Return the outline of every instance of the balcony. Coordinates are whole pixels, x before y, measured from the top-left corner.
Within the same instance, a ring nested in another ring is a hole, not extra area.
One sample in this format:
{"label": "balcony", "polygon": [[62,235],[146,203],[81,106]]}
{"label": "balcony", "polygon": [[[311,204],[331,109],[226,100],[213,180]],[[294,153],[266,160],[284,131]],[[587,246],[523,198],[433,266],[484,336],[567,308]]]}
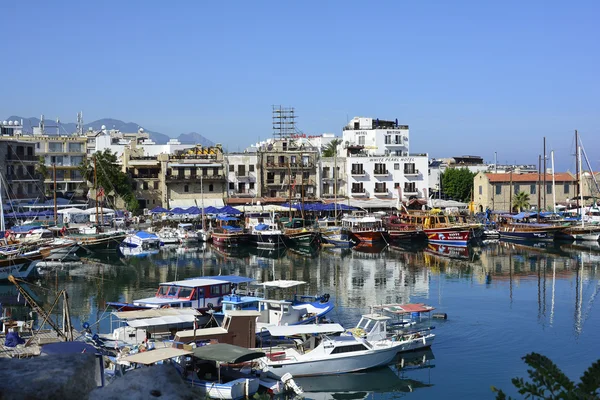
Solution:
{"label": "balcony", "polygon": [[361,187],[357,188],[353,187],[351,190],[351,194],[354,196],[366,196],[367,194],[366,190],[365,189]]}
{"label": "balcony", "polygon": [[379,197],[379,196],[383,197],[384,196],[389,196],[390,194],[390,193],[387,188],[378,188],[376,187],[374,191],[374,195]]}
{"label": "balcony", "polygon": [[[132,177],[134,179],[157,179],[159,178],[159,174],[132,174],[131,178]],[[174,175],[172,176],[176,176],[178,175]]]}
{"label": "balcony", "polygon": [[169,181],[198,181],[198,183],[201,179],[205,181],[225,180],[224,175],[166,175],[166,179]]}
{"label": "balcony", "polygon": [[404,170],[404,175],[407,176],[416,176],[420,175],[420,171],[417,169],[411,169],[407,170]]}
{"label": "balcony", "polygon": [[354,176],[366,176],[366,174],[364,170],[360,169],[352,169],[351,171],[351,175]]}
{"label": "balcony", "polygon": [[38,162],[39,160],[39,156],[33,155],[13,154],[8,154],[6,157],[6,161],[9,162],[33,161]]}
{"label": "balcony", "polygon": [[404,187],[403,190],[403,194],[406,195],[414,195],[418,194],[418,189],[415,187]]}
{"label": "balcony", "polygon": [[31,174],[8,174],[6,177],[7,181],[36,181],[40,180],[41,177],[37,174],[29,175]]}
{"label": "balcony", "polygon": [[388,143],[385,143],[385,146],[390,147],[404,147],[404,142],[401,140],[395,141],[397,140],[394,140]]}
{"label": "balcony", "polygon": [[375,175],[373,176],[385,176],[390,175],[390,171],[388,170],[374,170],[373,174]]}
{"label": "balcony", "polygon": [[230,191],[230,195],[231,197],[244,198],[252,198],[256,196],[256,191],[254,190],[245,190],[243,191]]}

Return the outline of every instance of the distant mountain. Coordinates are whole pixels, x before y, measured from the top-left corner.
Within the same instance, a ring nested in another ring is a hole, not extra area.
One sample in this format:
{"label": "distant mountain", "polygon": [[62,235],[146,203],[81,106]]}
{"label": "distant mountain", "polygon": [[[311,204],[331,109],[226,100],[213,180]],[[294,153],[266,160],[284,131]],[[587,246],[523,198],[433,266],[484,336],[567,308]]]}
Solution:
{"label": "distant mountain", "polygon": [[[87,131],[90,127],[95,131],[99,131],[104,124],[107,129],[116,129],[127,133],[136,132],[142,125],[132,122],[125,122],[120,120],[109,118],[97,120],[84,125],[84,130]],[[50,135],[59,133],[62,134],[73,134],[76,130],[76,123],[69,122],[67,123],[61,121],[58,127],[56,121],[49,119],[45,119],[45,132]],[[187,144],[201,144],[204,146],[211,146],[215,144],[200,134],[195,132],[185,134],[181,134],[177,139],[182,143]],[[32,133],[34,127],[38,127],[41,119],[34,117],[27,118],[16,116],[12,116],[6,119],[11,120],[23,121],[23,131],[26,133]],[[162,133],[145,129],[152,140],[158,144],[165,144],[172,138]]]}
{"label": "distant mountain", "polygon": [[214,146],[215,143],[196,132],[191,132],[186,134],[180,134],[177,139],[183,144],[199,144],[206,147]]}

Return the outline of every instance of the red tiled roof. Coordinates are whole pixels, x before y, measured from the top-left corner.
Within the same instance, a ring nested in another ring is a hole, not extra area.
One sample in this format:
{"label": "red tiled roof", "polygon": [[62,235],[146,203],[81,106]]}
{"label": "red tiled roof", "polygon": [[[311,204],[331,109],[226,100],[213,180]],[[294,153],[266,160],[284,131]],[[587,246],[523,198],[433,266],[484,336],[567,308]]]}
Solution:
{"label": "red tiled roof", "polygon": [[[511,174],[512,176],[512,182],[520,182],[537,183],[538,179],[538,173],[486,173],[485,175],[491,183],[503,183],[511,181]],[[555,182],[576,182],[576,178],[569,173],[555,173]],[[546,174],[546,182],[552,182],[552,174]],[[539,178],[542,182],[544,178],[544,174],[540,174]]]}

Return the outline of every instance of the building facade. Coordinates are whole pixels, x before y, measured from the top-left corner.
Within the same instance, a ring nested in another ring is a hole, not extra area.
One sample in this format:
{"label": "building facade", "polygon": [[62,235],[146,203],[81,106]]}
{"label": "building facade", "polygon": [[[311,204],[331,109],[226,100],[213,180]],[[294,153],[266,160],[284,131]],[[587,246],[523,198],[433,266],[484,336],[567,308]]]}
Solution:
{"label": "building facade", "polygon": [[303,143],[294,138],[284,138],[270,141],[260,146],[257,152],[257,182],[259,190],[259,196],[265,198],[265,201],[287,201],[291,197],[293,201],[300,200],[316,200],[319,196],[318,192],[319,184],[318,172],[319,152],[318,148],[307,143]]}
{"label": "building facade", "polygon": [[236,199],[235,203],[251,203],[258,197],[257,174],[257,153],[251,152],[246,153],[231,153],[226,155],[225,158],[227,173],[227,194],[230,199]]}
{"label": "building facade", "polygon": [[4,204],[12,204],[16,200],[25,200],[39,202],[44,202],[44,193],[42,176],[35,170],[39,162],[38,158],[35,154],[35,144],[30,142],[2,138],[0,141],[0,156],[1,164],[0,168],[2,183],[2,200]]}
{"label": "building facade", "polygon": [[413,198],[427,198],[429,185],[428,164],[428,154],[409,154],[409,127],[405,125],[398,125],[397,121],[387,121],[371,118],[355,117],[343,128],[342,149],[346,157],[347,194],[350,198],[361,199],[378,199],[406,201]]}
{"label": "building facade", "polygon": [[552,174],[546,174],[545,179],[547,185],[543,186],[544,174],[532,173],[518,173],[514,172],[504,173],[492,173],[480,172],[475,176],[473,192],[476,211],[480,212],[488,209],[507,212],[513,208],[513,200],[516,193],[525,192],[529,197],[529,209],[537,208],[539,194],[541,207],[552,208],[556,198],[556,203],[567,203],[575,198],[577,193],[577,180],[575,176],[569,173],[555,173],[554,178],[555,183],[553,186]]}
{"label": "building facade", "polygon": [[334,156],[336,157],[322,157],[320,165],[321,167],[320,179],[321,185],[320,195],[322,199],[343,199],[347,197],[347,182],[346,157]]}

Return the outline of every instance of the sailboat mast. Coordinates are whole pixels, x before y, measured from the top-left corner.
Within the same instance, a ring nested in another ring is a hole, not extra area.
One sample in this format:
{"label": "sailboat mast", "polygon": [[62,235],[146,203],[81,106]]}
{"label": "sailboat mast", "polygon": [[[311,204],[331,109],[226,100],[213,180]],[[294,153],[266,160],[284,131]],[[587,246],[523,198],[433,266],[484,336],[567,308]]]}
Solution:
{"label": "sailboat mast", "polygon": [[203,186],[203,176],[201,173],[200,177],[201,193],[201,205],[202,209],[201,211],[201,215],[202,223],[201,221],[202,226],[202,230],[205,231],[205,222],[204,205]]}
{"label": "sailboat mast", "polygon": [[4,212],[3,205],[2,186],[2,182],[3,178],[1,174],[0,175],[0,231],[4,232],[5,230]]}
{"label": "sailboat mast", "polygon": [[577,179],[576,184],[576,206],[578,210],[579,208],[580,185],[579,172],[579,156],[578,151],[579,147],[578,140],[578,133],[576,129],[575,132],[575,145],[576,155],[575,153],[576,159],[576,175]]}
{"label": "sailboat mast", "polygon": [[541,209],[540,211],[541,203],[541,190],[540,186],[541,182],[540,176],[541,170],[541,155],[539,155],[538,158],[538,193],[537,212],[537,223],[539,223],[540,219],[540,215]]}
{"label": "sailboat mast", "polygon": [[336,141],[336,145],[334,148],[334,169],[333,173],[334,183],[334,222],[337,227],[337,143]]}
{"label": "sailboat mast", "polygon": [[[579,173],[578,179],[581,183],[582,173],[582,168],[581,161],[582,163],[581,156],[581,147],[578,147],[577,150],[578,151]],[[582,228],[584,225],[584,213],[583,208],[584,210],[583,194],[581,190],[580,191],[581,208],[580,211],[581,220]]]}
{"label": "sailboat mast", "polygon": [[291,178],[292,180],[291,171],[291,167],[289,163],[288,164],[288,181],[289,179],[288,189],[289,203],[288,201],[289,207],[289,218],[290,226],[292,226],[293,228],[292,219],[292,185]]}
{"label": "sailboat mast", "polygon": [[551,159],[552,177],[552,181],[553,189],[552,187],[553,199],[553,212],[555,213],[557,212],[556,203],[556,199],[555,180],[555,175],[554,156],[554,152],[552,149],[551,154]]}
{"label": "sailboat mast", "polygon": [[544,211],[546,208],[546,199],[547,191],[546,184],[547,186],[546,177],[546,137],[543,137],[543,188],[544,192],[543,201],[543,205]]}
{"label": "sailboat mast", "polygon": [[[98,210],[98,187],[97,182],[96,161],[96,157],[94,154],[94,181],[95,199],[95,203],[96,223],[97,228],[98,226],[99,221]],[[98,227],[96,230],[98,231]]]}
{"label": "sailboat mast", "polygon": [[53,175],[54,195],[54,221],[56,227],[58,219],[57,208],[57,186],[56,169],[56,165],[54,162],[53,167]]}

